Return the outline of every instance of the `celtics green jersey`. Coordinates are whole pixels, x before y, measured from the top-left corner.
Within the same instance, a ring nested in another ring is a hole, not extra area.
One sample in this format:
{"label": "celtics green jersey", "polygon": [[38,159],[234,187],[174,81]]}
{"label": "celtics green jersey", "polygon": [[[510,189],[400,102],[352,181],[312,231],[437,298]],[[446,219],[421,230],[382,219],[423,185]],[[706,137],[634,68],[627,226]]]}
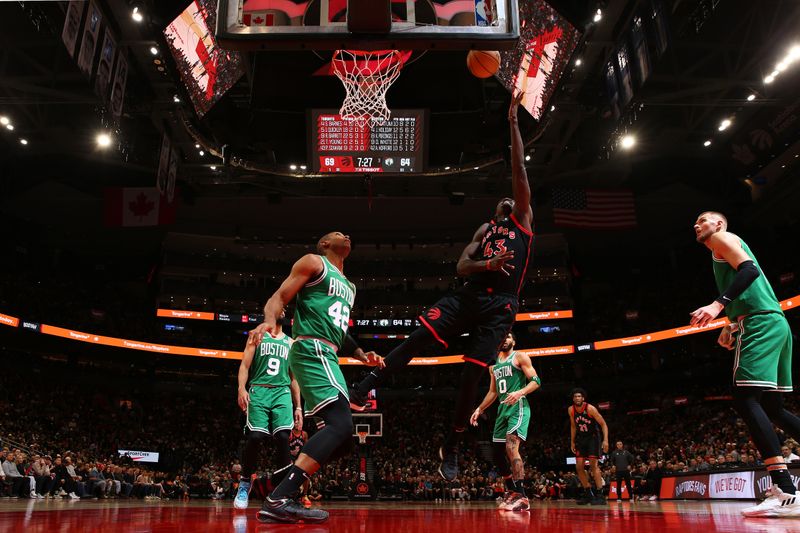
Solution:
{"label": "celtics green jersey", "polygon": [[320,276],[306,284],[297,295],[293,326],[293,337],[306,336],[320,338],[328,341],[340,348],[349,326],[350,313],[354,303],[356,288],[331,262],[321,255],[323,270]]}
{"label": "celtics green jersey", "polygon": [[[773,290],[760,267],[753,253],[744,241],[739,239],[742,248],[749,257],[755,263],[761,274],[742,294],[725,307],[725,313],[730,320],[735,321],[737,317],[758,312],[782,312],[778,301]],[[714,257],[712,252],[714,274],[717,287],[720,293],[726,290],[730,285],[737,272],[727,261]]]}
{"label": "celtics green jersey", "polygon": [[515,352],[512,352],[502,363],[498,357],[496,364],[492,367],[492,371],[495,378],[497,392],[499,396],[500,403],[506,398],[507,394],[521,389],[526,386],[527,380],[523,371],[518,367],[513,364]]}
{"label": "celtics green jersey", "polygon": [[274,339],[270,334],[266,334],[260,343],[256,348],[249,371],[249,380],[251,384],[255,384],[279,386],[290,386],[288,356],[292,340],[284,333]]}

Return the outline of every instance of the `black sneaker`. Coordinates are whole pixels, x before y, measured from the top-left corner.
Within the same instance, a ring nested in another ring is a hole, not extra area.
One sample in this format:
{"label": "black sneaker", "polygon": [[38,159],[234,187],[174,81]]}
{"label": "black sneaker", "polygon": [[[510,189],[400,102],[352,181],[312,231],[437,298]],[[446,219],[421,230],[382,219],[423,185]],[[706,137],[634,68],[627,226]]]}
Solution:
{"label": "black sneaker", "polygon": [[603,496],[598,494],[589,501],[590,505],[606,505],[607,503],[606,498]]}
{"label": "black sneaker", "polygon": [[352,411],[363,412],[366,408],[367,399],[366,395],[360,393],[356,387],[351,387],[348,392],[349,398],[350,407]]}
{"label": "black sneaker", "polygon": [[445,452],[442,446],[439,450],[439,455],[442,462],[438,470],[439,473],[446,481],[451,482],[455,480],[458,476],[458,456],[457,451],[453,450]]}
{"label": "black sneaker", "polygon": [[268,496],[264,502],[261,509],[258,513],[257,517],[259,521],[264,522],[296,523],[300,522],[305,523],[319,523],[327,521],[329,516],[328,512],[321,509],[307,509],[302,505],[290,499],[271,500]]}
{"label": "black sneaker", "polygon": [[590,504],[593,499],[593,497],[591,493],[587,491],[586,491],[576,498],[576,504],[579,505],[586,505]]}

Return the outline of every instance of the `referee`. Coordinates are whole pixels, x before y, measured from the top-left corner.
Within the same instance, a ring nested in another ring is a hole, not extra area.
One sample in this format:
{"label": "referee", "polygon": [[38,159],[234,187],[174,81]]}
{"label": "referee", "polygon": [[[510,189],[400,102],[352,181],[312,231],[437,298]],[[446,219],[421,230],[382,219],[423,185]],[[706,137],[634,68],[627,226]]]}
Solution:
{"label": "referee", "polygon": [[628,496],[630,501],[634,499],[632,490],[630,468],[634,460],[634,456],[629,451],[625,450],[622,441],[617,441],[615,450],[610,455],[610,462],[614,465],[616,474],[617,502],[621,503],[622,499],[621,480],[624,479],[627,487]]}

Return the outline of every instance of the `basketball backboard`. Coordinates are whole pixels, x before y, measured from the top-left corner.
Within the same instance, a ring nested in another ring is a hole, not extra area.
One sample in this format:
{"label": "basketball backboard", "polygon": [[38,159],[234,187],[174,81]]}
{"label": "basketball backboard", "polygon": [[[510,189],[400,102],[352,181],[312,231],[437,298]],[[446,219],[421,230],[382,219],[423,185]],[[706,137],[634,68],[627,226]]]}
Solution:
{"label": "basketball backboard", "polygon": [[328,50],[348,49],[369,50],[397,49],[404,50],[447,49],[471,49],[504,50],[512,48],[519,38],[518,0],[391,0],[392,24],[389,33],[364,35],[350,33],[347,26],[348,0],[219,0],[216,32],[217,42],[224,48],[243,50]]}
{"label": "basketball backboard", "polygon": [[383,415],[380,413],[353,413],[353,419],[354,429],[353,436],[357,437],[359,431],[367,431],[367,437],[383,437]]}

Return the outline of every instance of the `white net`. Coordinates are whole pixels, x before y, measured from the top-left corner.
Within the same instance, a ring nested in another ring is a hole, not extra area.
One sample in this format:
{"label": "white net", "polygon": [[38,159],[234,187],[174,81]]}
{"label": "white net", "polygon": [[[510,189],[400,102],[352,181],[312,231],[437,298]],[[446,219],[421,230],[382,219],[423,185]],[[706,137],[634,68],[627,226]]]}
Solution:
{"label": "white net", "polygon": [[333,57],[332,66],[335,74],[344,84],[346,95],[339,113],[343,119],[373,125],[382,123],[390,118],[391,112],[386,105],[386,92],[399,75],[403,65],[403,57],[401,52],[397,50],[363,51],[352,50],[336,50]]}

